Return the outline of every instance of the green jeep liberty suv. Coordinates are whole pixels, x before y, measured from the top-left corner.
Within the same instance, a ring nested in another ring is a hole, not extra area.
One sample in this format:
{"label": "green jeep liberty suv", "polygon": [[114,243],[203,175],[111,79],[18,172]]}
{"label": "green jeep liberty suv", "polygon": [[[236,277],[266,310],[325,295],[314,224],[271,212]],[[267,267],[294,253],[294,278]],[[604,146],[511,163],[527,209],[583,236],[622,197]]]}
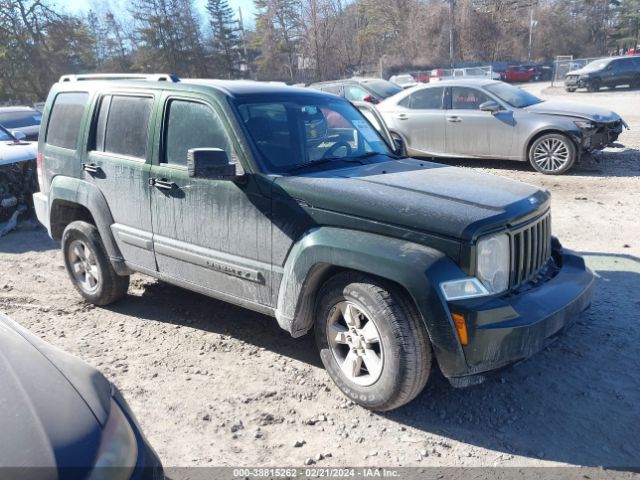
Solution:
{"label": "green jeep liberty suv", "polygon": [[164,75],[63,76],[52,88],[44,111],[38,157],[40,190],[34,198],[38,218],[62,245],[64,260],[74,286],[88,302],[105,306],[126,294],[130,274],[137,272],[275,317],[281,327],[297,338],[313,329],[322,360],[333,381],[352,400],[372,410],[389,410],[409,402],[422,390],[436,365],[455,387],[482,382],[487,372],[521,360],[540,350],[590,304],[593,277],[581,258],[565,248],[551,234],[549,193],[533,186],[443,165],[398,156],[360,111],[342,98],[317,91],[249,81],[183,80]]}

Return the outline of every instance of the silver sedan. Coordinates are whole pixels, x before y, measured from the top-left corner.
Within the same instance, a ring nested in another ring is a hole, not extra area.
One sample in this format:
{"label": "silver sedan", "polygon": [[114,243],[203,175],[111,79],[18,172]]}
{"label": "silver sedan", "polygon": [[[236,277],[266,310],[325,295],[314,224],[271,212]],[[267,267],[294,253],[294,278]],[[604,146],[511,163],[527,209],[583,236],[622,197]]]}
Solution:
{"label": "silver sedan", "polygon": [[385,100],[378,107],[392,135],[403,141],[410,156],[433,157],[484,158],[529,161],[536,170],[545,174],[561,174],[570,169],[583,154],[604,148],[616,140],[626,126],[623,120],[614,112],[591,105],[570,102],[544,101],[521,89],[499,81],[475,79],[449,81],[411,88]]}

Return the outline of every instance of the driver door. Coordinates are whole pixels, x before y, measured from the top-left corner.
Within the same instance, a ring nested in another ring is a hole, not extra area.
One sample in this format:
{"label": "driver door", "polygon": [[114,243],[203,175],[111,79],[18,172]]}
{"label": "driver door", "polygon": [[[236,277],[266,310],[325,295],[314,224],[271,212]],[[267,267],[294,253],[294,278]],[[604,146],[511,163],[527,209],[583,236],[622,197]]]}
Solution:
{"label": "driver door", "polygon": [[260,305],[271,305],[271,225],[270,218],[271,200],[263,192],[270,192],[267,186],[260,187],[261,176],[247,175],[239,181],[191,177],[187,169],[187,150],[194,148],[220,148],[237,161],[236,147],[225,119],[218,109],[204,98],[166,95],[162,98],[161,147],[150,173],[150,183],[155,253],[160,274],[183,284],[187,287],[236,303],[241,299]]}

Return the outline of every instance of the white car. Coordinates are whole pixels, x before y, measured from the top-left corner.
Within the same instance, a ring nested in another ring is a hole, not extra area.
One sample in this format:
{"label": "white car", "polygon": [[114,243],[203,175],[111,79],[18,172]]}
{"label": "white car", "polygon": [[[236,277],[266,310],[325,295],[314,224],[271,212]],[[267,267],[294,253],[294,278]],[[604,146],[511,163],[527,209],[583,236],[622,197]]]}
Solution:
{"label": "white car", "polygon": [[450,70],[441,70],[441,72],[448,72],[449,75],[440,76],[432,78],[431,81],[442,81],[454,79],[469,79],[473,78],[480,79],[487,79],[500,80],[501,78],[500,74],[489,69],[478,67],[470,67],[468,68],[457,68]]}
{"label": "white car", "polygon": [[400,87],[404,89],[412,87],[418,85],[418,83],[412,75],[408,74],[403,74],[401,75],[395,75],[390,77],[389,81]]}
{"label": "white car", "polygon": [[36,166],[37,144],[30,142],[24,142],[25,135],[20,132],[15,132],[15,136],[0,126],[0,222],[4,221],[11,217],[19,206],[31,202],[31,195],[37,188]]}

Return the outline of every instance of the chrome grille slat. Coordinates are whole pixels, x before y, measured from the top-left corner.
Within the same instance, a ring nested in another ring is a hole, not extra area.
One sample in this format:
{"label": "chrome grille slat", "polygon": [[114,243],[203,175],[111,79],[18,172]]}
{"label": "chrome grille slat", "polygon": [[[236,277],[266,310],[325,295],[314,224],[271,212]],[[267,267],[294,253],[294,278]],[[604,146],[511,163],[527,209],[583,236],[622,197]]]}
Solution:
{"label": "chrome grille slat", "polygon": [[533,222],[512,232],[512,243],[511,262],[512,268],[511,283],[510,288],[516,287],[534,278],[547,261],[551,254],[551,223],[550,214],[548,213]]}

